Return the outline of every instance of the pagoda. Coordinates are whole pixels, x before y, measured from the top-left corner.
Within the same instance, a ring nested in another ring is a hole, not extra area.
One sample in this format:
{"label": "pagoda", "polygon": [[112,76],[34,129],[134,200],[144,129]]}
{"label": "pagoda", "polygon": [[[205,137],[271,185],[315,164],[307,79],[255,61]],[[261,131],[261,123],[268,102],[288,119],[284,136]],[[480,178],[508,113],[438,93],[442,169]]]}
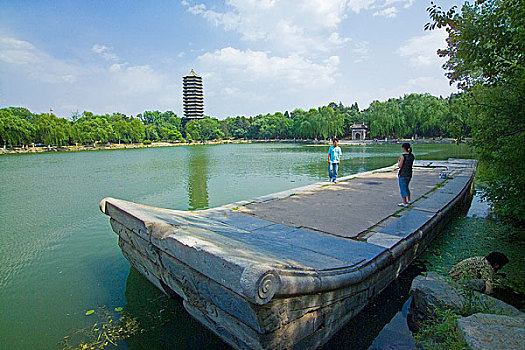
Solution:
{"label": "pagoda", "polygon": [[195,119],[202,119],[204,116],[204,106],[202,77],[197,75],[192,68],[190,73],[183,77],[183,104],[184,118],[187,121]]}

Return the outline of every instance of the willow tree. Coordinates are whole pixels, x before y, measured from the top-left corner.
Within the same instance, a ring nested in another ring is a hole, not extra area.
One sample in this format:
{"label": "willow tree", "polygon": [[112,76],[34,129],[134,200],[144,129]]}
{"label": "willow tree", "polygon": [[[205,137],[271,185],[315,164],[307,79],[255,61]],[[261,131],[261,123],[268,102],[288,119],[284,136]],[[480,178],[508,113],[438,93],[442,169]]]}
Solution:
{"label": "willow tree", "polygon": [[387,101],[382,102],[378,101],[373,101],[369,107],[364,112],[366,115],[366,119],[369,120],[372,137],[376,137],[380,138],[387,137],[403,137],[409,134],[406,123],[407,122],[402,110],[401,105],[397,99],[390,99]]}
{"label": "willow tree", "polygon": [[0,140],[3,144],[4,149],[8,145],[13,146],[26,145],[31,141],[34,130],[33,126],[30,122],[23,118],[13,115],[9,109],[0,109]]}

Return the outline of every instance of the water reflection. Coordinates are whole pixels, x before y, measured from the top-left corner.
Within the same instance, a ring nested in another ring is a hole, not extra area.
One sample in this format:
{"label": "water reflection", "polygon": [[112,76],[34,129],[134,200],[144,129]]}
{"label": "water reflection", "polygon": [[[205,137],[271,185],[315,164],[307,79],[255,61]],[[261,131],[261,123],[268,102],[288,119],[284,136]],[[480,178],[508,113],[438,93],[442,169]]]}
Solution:
{"label": "water reflection", "polygon": [[355,350],[376,349],[415,349],[415,344],[407,323],[407,315],[409,303],[409,292],[412,280],[425,269],[422,265],[412,264],[395,280],[357,315],[348,322],[340,331],[336,333],[322,349],[326,350],[333,349],[350,349]]}
{"label": "water reflection", "polygon": [[[130,267],[129,275],[126,282],[125,298],[127,303],[123,310],[137,320],[141,330],[131,337],[125,340],[126,347],[133,349],[229,349],[228,345],[189,315],[183,306],[183,301],[181,297],[169,298],[163,294],[135,269]],[[414,340],[407,325],[407,313],[410,300],[408,295],[412,279],[423,271],[424,266],[412,264],[402,274],[362,311],[348,323],[323,347],[324,350],[335,349],[341,350],[348,349],[356,350],[363,349],[411,349],[415,348]]]}
{"label": "water reflection", "polygon": [[229,347],[222,340],[200,324],[188,314],[184,308],[182,299],[178,297],[169,298],[162,293],[135,269],[131,266],[126,283],[125,298],[126,304],[123,311],[138,321],[140,330],[132,336],[124,341],[127,348],[140,350],[145,349],[224,349]]}
{"label": "water reflection", "polygon": [[208,181],[209,163],[209,154],[208,156],[209,147],[189,147],[189,151],[190,153],[188,158],[189,174],[188,184],[189,210],[195,210],[204,209],[209,207],[208,188],[207,179]]}

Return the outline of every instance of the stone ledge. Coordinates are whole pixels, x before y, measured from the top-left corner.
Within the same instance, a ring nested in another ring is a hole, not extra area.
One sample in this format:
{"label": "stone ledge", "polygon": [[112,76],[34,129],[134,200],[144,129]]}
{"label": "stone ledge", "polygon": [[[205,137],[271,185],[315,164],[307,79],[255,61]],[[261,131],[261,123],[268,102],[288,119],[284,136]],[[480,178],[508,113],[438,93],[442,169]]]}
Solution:
{"label": "stone ledge", "polygon": [[480,350],[510,350],[525,349],[525,318],[522,316],[513,316],[499,315],[478,313],[467,317],[462,317],[455,321],[459,332],[459,336],[463,338],[471,349]]}

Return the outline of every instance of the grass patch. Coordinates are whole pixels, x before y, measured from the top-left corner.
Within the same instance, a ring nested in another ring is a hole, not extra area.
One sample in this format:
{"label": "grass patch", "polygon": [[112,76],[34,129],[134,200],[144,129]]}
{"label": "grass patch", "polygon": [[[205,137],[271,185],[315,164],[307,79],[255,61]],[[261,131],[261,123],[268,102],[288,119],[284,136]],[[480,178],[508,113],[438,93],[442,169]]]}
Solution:
{"label": "grass patch", "polygon": [[417,333],[413,334],[416,341],[422,348],[430,350],[440,350],[442,349],[457,350],[469,349],[466,343],[459,335],[456,325],[456,321],[460,316],[452,311],[450,310],[446,310],[434,309],[434,316],[425,321]]}
{"label": "grass patch", "polygon": [[429,195],[441,188],[445,186],[445,185],[449,179],[448,179],[439,183],[433,188],[427,192],[421,197],[424,198],[428,198]]}
{"label": "grass patch", "polygon": [[401,217],[401,215],[399,215],[407,209],[408,208],[404,208],[400,209],[393,213],[392,216],[397,218]]}

